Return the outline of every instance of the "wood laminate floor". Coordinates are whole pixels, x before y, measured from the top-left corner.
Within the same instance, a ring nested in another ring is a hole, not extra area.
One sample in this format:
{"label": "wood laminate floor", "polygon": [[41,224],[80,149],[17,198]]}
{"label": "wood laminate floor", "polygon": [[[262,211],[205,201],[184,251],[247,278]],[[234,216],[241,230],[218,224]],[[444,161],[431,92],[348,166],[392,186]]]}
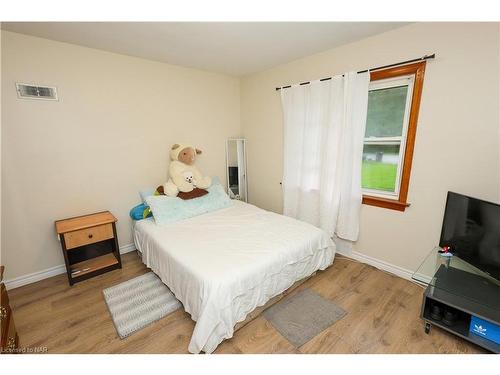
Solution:
{"label": "wood laminate floor", "polygon": [[[483,353],[482,349],[434,327],[429,335],[425,334],[419,315],[423,289],[412,283],[369,266],[345,258],[337,257],[333,265],[325,271],[320,272],[291,293],[292,295],[305,288],[311,288],[324,297],[333,301],[348,312],[346,316],[299,348],[292,346],[262,315],[235,333],[233,338],[225,341],[217,348],[216,353]],[[74,285],[70,287],[64,274],[9,291],[9,295],[22,347],[46,347],[49,353],[186,353],[194,325],[188,314],[179,310],[122,340],[118,337],[102,295],[103,289],[148,272],[135,251],[122,256],[123,268]]]}

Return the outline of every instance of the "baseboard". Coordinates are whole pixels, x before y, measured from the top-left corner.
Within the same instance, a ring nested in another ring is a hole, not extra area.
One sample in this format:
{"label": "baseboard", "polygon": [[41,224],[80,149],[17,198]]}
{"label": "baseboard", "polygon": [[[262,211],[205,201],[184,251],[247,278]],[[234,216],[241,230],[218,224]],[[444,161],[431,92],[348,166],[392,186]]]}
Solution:
{"label": "baseboard", "polygon": [[133,243],[129,244],[120,246],[120,254],[125,254],[136,250],[135,244]]}
{"label": "baseboard", "polygon": [[25,275],[12,279],[8,280],[4,280],[4,283],[7,290],[10,290],[42,280],[48,278],[65,273],[66,269],[65,264],[59,265],[48,269],[33,273]]}
{"label": "baseboard", "polygon": [[[26,285],[48,278],[58,275],[66,273],[66,268],[64,264],[53,267],[33,273],[25,275],[12,279],[3,281],[7,290],[14,289]],[[120,246],[120,254],[124,254],[136,250],[135,245],[133,243]]]}
{"label": "baseboard", "polygon": [[368,264],[377,268],[395,275],[407,280],[413,281],[412,276],[414,272],[409,270],[389,263],[369,256],[355,251],[353,251],[348,254],[347,253],[336,252],[341,255],[358,261],[362,263]]}

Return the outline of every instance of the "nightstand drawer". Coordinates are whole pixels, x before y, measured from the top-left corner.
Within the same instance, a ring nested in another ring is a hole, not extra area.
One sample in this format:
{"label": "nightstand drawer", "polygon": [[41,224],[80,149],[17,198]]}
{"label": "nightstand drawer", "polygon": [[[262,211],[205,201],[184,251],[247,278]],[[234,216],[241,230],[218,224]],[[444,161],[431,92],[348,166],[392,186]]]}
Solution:
{"label": "nightstand drawer", "polygon": [[112,224],[99,225],[101,226],[92,227],[70,232],[64,234],[66,249],[70,249],[94,243],[114,238],[113,228]]}

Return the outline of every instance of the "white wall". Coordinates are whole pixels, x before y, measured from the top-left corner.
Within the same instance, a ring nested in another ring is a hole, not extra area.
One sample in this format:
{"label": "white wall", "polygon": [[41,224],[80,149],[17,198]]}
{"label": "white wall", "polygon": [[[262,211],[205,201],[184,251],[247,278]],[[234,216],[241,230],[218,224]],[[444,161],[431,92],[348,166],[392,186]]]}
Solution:
{"label": "white wall", "polygon": [[241,118],[244,136],[248,139],[248,154],[249,194],[251,203],[278,212],[282,212],[282,195],[280,183],[282,177],[283,125],[279,92],[275,92],[275,87],[326,77],[340,73],[393,63],[435,52],[438,57],[427,64],[408,199],[412,206],[404,213],[368,206],[362,208],[360,238],[354,249],[363,254],[413,271],[426,254],[438,243],[446,192],[451,190],[497,202],[500,200],[499,117],[499,32],[497,23],[420,23],[407,26],[280,66],[241,79]]}
{"label": "white wall", "polygon": [[[197,162],[202,172],[225,179],[225,139],[240,135],[239,80],[233,77],[155,62],[3,31],[2,36],[2,230],[3,262],[6,266],[6,278],[10,279],[56,266],[64,263],[54,227],[54,220],[109,209],[119,220],[117,227],[120,245],[132,243],[128,210],[140,202],[138,192],[141,188],[158,186],[166,180],[169,148],[175,142],[193,143],[204,151]],[[56,102],[17,99],[15,82],[37,83],[57,86],[60,100]]]}

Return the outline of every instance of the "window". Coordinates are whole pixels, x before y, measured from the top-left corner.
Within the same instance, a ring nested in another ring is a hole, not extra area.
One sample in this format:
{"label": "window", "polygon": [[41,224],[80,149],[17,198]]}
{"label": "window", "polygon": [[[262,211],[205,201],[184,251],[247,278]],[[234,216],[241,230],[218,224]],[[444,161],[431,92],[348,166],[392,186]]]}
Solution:
{"label": "window", "polygon": [[368,109],[363,152],[362,177],[362,187],[367,194],[396,200],[399,194],[402,168],[408,124],[411,101],[411,94],[413,90],[414,76],[406,76],[399,78],[390,78],[371,82],[369,90]]}
{"label": "window", "polygon": [[367,121],[364,141],[362,173],[363,203],[371,205],[403,211],[408,207],[407,198],[419,107],[425,68],[425,61],[420,63],[402,66],[384,70],[372,72],[369,91]]}

